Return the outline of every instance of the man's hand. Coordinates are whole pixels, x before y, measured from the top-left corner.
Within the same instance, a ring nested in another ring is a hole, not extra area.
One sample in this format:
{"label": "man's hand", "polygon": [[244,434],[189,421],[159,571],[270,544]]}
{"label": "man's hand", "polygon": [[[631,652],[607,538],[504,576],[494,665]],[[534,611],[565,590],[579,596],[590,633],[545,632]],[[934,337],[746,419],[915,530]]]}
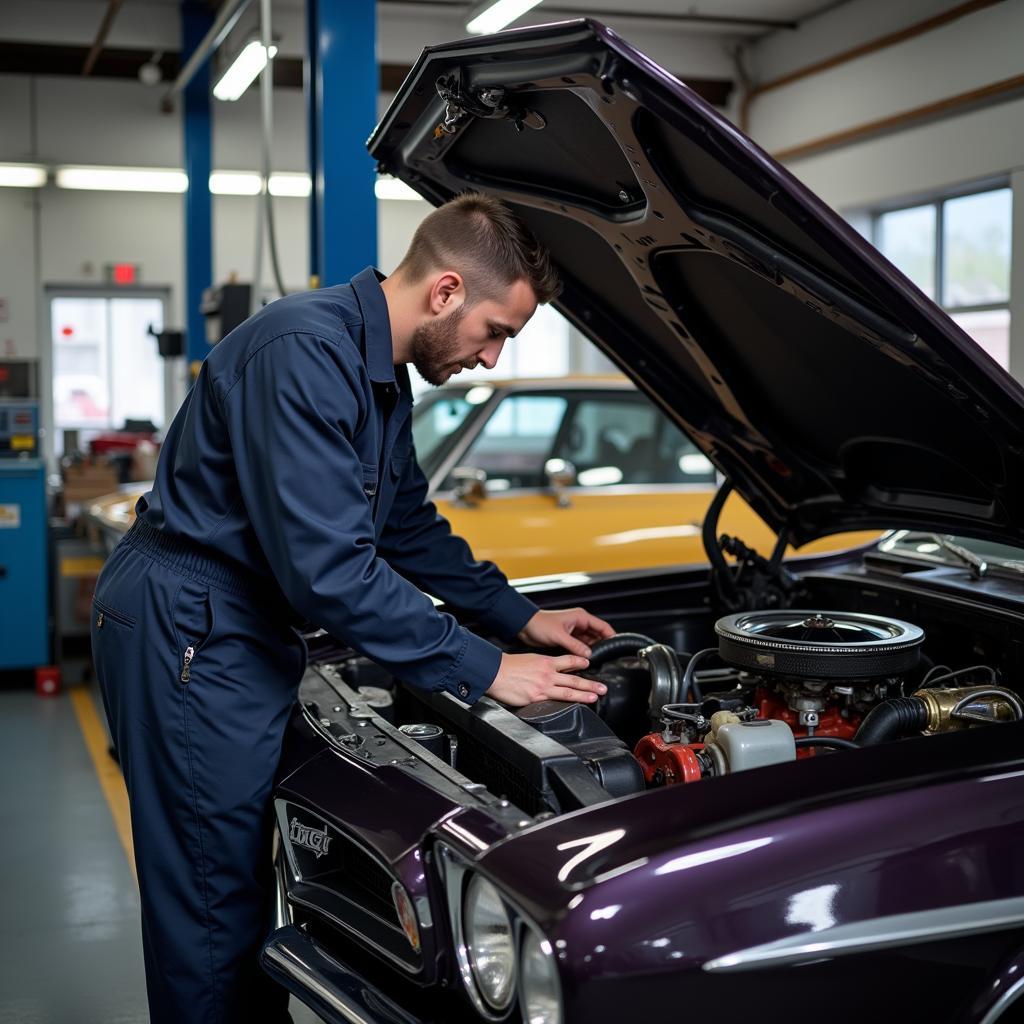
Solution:
{"label": "man's hand", "polygon": [[538,611],[529,621],[517,637],[526,645],[541,647],[559,647],[588,659],[591,654],[590,645],[600,639],[614,635],[614,630],[610,624],[578,607],[573,609]]}
{"label": "man's hand", "polygon": [[500,667],[494,681],[485,694],[508,705],[519,707],[538,701],[549,699],[592,703],[607,690],[602,683],[563,673],[586,668],[589,663],[585,658],[573,655],[553,657],[531,654],[502,654]]}

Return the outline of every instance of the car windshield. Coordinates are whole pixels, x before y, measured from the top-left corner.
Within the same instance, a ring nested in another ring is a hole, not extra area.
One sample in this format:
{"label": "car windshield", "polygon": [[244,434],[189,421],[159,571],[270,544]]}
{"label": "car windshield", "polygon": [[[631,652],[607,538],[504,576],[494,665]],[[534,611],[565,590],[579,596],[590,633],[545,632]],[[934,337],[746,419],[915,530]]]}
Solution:
{"label": "car windshield", "polygon": [[1024,549],[998,543],[966,537],[917,531],[901,530],[886,537],[879,545],[879,551],[943,564],[963,566],[972,564],[972,558],[991,567],[998,567],[1017,573],[1024,573]]}
{"label": "car windshield", "polygon": [[443,460],[457,431],[472,411],[490,397],[492,389],[486,386],[478,386],[461,391],[447,390],[428,394],[419,399],[412,412],[412,430],[417,459],[425,474],[430,477]]}

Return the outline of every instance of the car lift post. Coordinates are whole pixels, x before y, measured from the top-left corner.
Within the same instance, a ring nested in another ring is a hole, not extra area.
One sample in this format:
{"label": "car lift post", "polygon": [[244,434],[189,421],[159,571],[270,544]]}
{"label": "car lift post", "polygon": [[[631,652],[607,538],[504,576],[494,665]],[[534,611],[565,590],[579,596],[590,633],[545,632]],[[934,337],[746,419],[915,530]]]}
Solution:
{"label": "car lift post", "polygon": [[307,0],[307,46],[305,78],[309,156],[313,185],[310,201],[310,276],[313,287],[342,284],[361,269],[377,262],[377,219],[374,164],[364,145],[376,123],[379,74],[376,53],[376,0]]}
{"label": "car lift post", "polygon": [[[201,308],[203,290],[213,283],[212,238],[212,205],[209,181],[212,166],[212,142],[210,80],[210,64],[207,60],[195,73],[184,90],[183,115],[184,157],[188,186],[184,197],[185,231],[185,304],[187,361],[190,367],[201,362],[209,352],[204,319]],[[209,4],[201,0],[183,0],[181,11],[183,64],[203,40],[214,21]]]}

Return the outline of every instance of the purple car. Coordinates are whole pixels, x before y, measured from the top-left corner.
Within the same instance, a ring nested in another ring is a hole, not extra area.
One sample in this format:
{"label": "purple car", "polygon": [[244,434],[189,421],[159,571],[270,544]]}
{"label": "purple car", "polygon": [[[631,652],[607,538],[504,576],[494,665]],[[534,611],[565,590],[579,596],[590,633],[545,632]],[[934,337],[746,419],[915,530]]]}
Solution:
{"label": "purple car", "polygon": [[[368,144],[379,165],[437,204],[469,188],[508,200],[552,252],[566,287],[557,304],[714,462],[726,480],[703,525],[709,565],[534,581],[523,588],[543,607],[583,604],[620,632],[597,646],[588,673],[608,685],[594,706],[545,702],[518,709],[417,691],[324,634],[310,637],[310,664],[288,732],[276,787],[278,920],[262,951],[265,969],[328,1021],[386,1024],[498,1021],[561,1024],[700,1018],[716,1022],[1011,1021],[1024,1007],[1024,391],[848,225],[684,85],[597,23],[578,20],[426,49]],[[734,487],[779,535],[776,550],[756,553],[739,538],[715,535],[719,510]],[[890,532],[871,548],[786,563],[783,549],[834,532],[876,528]]]}

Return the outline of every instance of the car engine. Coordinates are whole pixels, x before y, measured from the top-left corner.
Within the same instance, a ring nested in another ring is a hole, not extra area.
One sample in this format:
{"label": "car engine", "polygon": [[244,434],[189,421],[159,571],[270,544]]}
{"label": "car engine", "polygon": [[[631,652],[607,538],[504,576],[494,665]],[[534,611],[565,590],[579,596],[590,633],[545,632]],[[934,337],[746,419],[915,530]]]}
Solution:
{"label": "car engine", "polygon": [[[822,608],[778,608],[733,612],[712,622],[717,645],[690,653],[640,632],[623,632],[594,644],[589,666],[579,674],[603,682],[607,691],[591,704],[546,700],[515,709],[489,700],[470,707],[444,694],[430,694],[399,684],[388,672],[367,659],[334,647],[327,637],[313,655],[334,691],[389,723],[418,748],[531,815],[557,814],[654,788],[689,783],[769,765],[828,756],[921,735],[927,736],[1024,719],[1020,696],[1001,682],[1007,666],[985,663],[985,636],[946,628],[947,618],[933,621],[929,652],[951,664],[934,662],[925,651],[926,630],[902,619],[856,611],[833,611]],[[329,694],[306,705],[318,720]],[[981,652],[978,665],[966,660],[972,651]],[[346,746],[360,742],[360,735],[342,738]],[[360,749],[360,756],[376,759],[374,749]]]}
{"label": "car engine", "polygon": [[[688,655],[638,634],[622,634],[596,645],[588,676],[601,681],[609,688],[594,709],[617,735],[629,741],[648,787],[686,783],[756,767],[889,741],[916,733],[930,734],[1024,717],[1019,697],[996,684],[996,672],[985,664],[957,670],[932,665],[911,694],[909,680],[919,677],[925,631],[909,622],[869,614],[801,609],[770,610],[729,614],[715,623],[718,645]],[[638,703],[639,680],[647,675],[646,704]],[[641,736],[636,731],[644,719],[647,725]]]}

